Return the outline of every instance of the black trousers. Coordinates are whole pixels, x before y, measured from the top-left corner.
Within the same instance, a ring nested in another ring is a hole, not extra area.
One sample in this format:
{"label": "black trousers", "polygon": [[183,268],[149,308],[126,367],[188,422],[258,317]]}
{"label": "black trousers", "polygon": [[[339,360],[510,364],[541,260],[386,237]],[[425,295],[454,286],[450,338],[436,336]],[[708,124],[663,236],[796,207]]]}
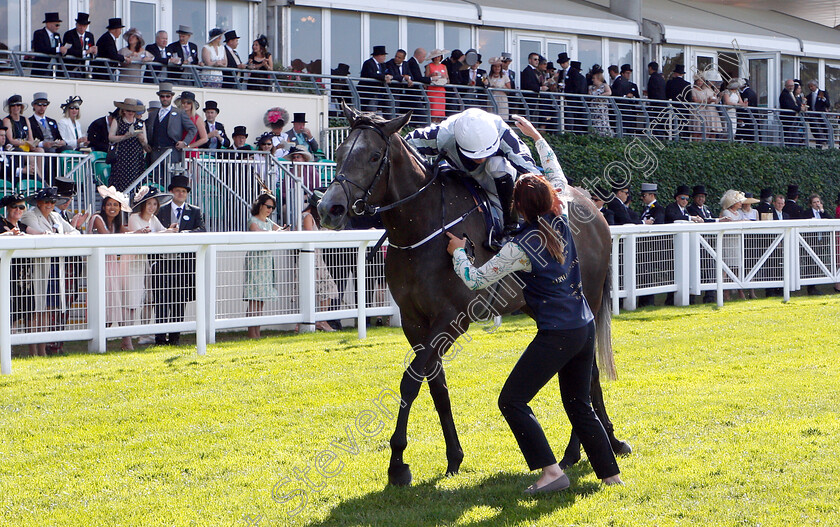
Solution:
{"label": "black trousers", "polygon": [[557,462],[544,433],[528,404],[539,391],[554,375],[558,374],[562,401],[568,417],[586,452],[597,477],[602,479],[619,474],[619,469],[605,430],[595,414],[590,403],[590,383],[594,358],[595,327],[593,321],[585,326],[570,330],[540,330],[512,370],[499,396],[499,406],[512,431],[531,470],[546,467]]}

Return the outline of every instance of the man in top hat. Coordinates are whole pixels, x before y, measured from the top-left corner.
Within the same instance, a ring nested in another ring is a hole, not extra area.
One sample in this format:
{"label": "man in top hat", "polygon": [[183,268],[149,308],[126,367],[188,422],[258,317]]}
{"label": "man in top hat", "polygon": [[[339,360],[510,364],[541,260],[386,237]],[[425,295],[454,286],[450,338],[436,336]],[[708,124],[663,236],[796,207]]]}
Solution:
{"label": "man in top hat", "polygon": [[208,138],[208,142],[204,144],[204,148],[211,149],[216,149],[229,148],[231,144],[230,140],[227,136],[223,124],[215,121],[219,113],[218,102],[209,99],[205,104],[204,112],[205,116],[205,126]]}
{"label": "man in top hat", "polygon": [[511,54],[507,52],[501,52],[501,63],[502,73],[508,77],[510,84],[510,89],[516,89],[516,77],[515,72],[509,69],[512,59]]}
{"label": "man in top hat", "polygon": [[653,61],[648,64],[648,70],[649,76],[646,94],[648,99],[657,100],[666,100],[666,82],[659,70],[659,64]]}
{"label": "man in top hat", "polygon": [[561,72],[560,77],[560,82],[563,83],[563,87],[565,90],[565,80],[568,74],[570,67],[570,57],[566,52],[558,53],[556,64],[559,71]]}
{"label": "man in top hat", "polygon": [[359,82],[361,103],[363,111],[371,111],[376,112],[379,108],[378,102],[382,86],[389,84],[394,79],[385,65],[387,54],[385,45],[374,45],[370,58],[363,62],[360,77],[372,80],[364,80]]}
{"label": "man in top hat", "polygon": [[89,18],[89,14],[80,12],[75,21],[75,28],[64,33],[63,39],[63,43],[68,46],[67,55],[77,60],[65,59],[65,62],[74,62],[81,65],[85,60],[92,59],[97,53],[97,48],[94,35],[87,30],[90,23]]}
{"label": "man in top hat", "polygon": [[624,64],[621,66],[620,75],[616,79],[611,88],[613,96],[617,97],[634,98],[638,99],[640,96],[637,85],[631,81],[633,70],[630,64]]}
{"label": "man in top hat", "polygon": [[[32,40],[32,51],[38,53],[49,55],[62,56],[66,54],[69,48],[68,44],[62,45],[59,30],[62,22],[58,12],[45,12],[44,27],[35,31]],[[52,73],[49,70],[49,58],[40,57],[33,60],[32,76],[48,76]]]}
{"label": "man in top hat", "polygon": [[306,117],[304,112],[295,112],[293,115],[292,128],[281,135],[281,139],[288,143],[296,145],[300,148],[305,149],[309,152],[314,154],[319,148],[318,143],[311,132],[306,126],[307,122]]}
{"label": "man in top hat", "polygon": [[100,36],[96,43],[98,54],[98,60],[104,63],[98,66],[100,72],[93,76],[100,80],[111,80],[104,62],[109,61],[111,62],[110,66],[114,67],[114,63],[123,64],[131,64],[131,57],[123,56],[119,51],[120,47],[119,40],[124,26],[120,18],[110,18],[104,34]]}
{"label": "man in top hat", "polygon": [[48,153],[59,153],[64,151],[70,149],[62,138],[57,123],[54,119],[50,118],[45,115],[46,110],[50,103],[48,96],[45,92],[38,92],[34,94],[32,104],[33,114],[29,119],[30,128],[32,132],[33,139],[38,141],[38,146]]}
{"label": "man in top hat", "polygon": [[690,188],[686,185],[679,185],[674,194],[674,202],[666,206],[665,211],[665,218],[664,223],[669,224],[678,221],[692,221],[698,223],[705,222],[699,215],[693,214],[689,211],[689,196]]}
{"label": "man in top hat", "polygon": [[677,64],[671,75],[671,77],[666,83],[666,98],[671,101],[688,102],[692,102],[691,89],[691,84],[684,79],[685,69],[683,64]]}
{"label": "man in top hat", "polygon": [[[198,49],[196,44],[189,41],[193,33],[190,26],[180,25],[176,32],[179,40],[168,45],[166,49],[175,59],[174,66],[170,65],[170,70],[175,69],[175,70],[184,71],[179,65],[199,65]],[[177,79],[181,76],[175,75],[174,78]]]}
{"label": "man in top hat", "polygon": [[757,204],[756,209],[759,215],[759,220],[764,220],[771,219],[773,210],[772,199],[773,201],[773,193],[771,188],[762,188],[760,194],[760,202]]}
{"label": "man in top hat", "polygon": [[743,101],[746,101],[748,107],[758,107],[758,97],[757,92],[751,88],[748,77],[743,79],[743,84],[740,89],[740,93]]}
{"label": "man in top hat", "polygon": [[[563,84],[563,92],[569,94],[588,94],[588,88],[586,78],[581,72],[582,64],[578,61],[569,61],[563,52],[558,57],[558,61],[563,60],[568,64],[567,68],[560,67],[565,70]],[[587,128],[586,113],[583,101],[577,98],[567,98],[566,103],[568,110],[564,115],[566,125],[570,131],[577,133],[587,133]]]}
{"label": "man in top hat", "polygon": [[89,217],[89,212],[78,213],[72,217],[69,215],[68,210],[71,204],[73,198],[77,192],[77,186],[75,181],[69,178],[61,177],[54,177],[53,181],[57,190],[58,196],[68,199],[56,202],[56,208],[59,215],[75,229],[80,229],[82,225],[85,225]]}
{"label": "man in top hat", "polygon": [[701,218],[703,222],[709,223],[718,221],[718,218],[714,217],[709,209],[705,204],[707,197],[707,192],[704,185],[695,185],[692,189],[691,197],[692,203],[687,206],[686,210],[689,215]]}
{"label": "man in top hat", "polygon": [[[156,260],[153,278],[153,287],[156,292],[155,305],[155,317],[157,323],[177,323],[183,321],[185,304],[195,300],[195,253],[177,253],[160,257]],[[202,211],[197,207],[186,202],[191,190],[189,177],[182,173],[176,173],[167,188],[172,195],[172,200],[158,209],[157,216],[161,223],[168,226],[177,225],[179,233],[198,232],[206,232]],[[170,332],[168,336],[164,333],[155,335],[155,345],[178,345],[180,340],[180,332]]]}
{"label": "man in top hat", "polygon": [[171,148],[172,152],[170,159],[170,163],[181,163],[183,159],[183,149],[191,143],[198,131],[196,126],[186,113],[173,106],[174,88],[170,82],[160,83],[157,94],[161,104],[161,108],[150,111],[146,121],[149,144],[152,148],[151,161],[153,161],[162,155],[166,149]]}
{"label": "man in top hat", "polygon": [[249,144],[247,144],[247,136],[248,138],[247,130],[245,126],[235,126],[232,136],[233,138],[233,149],[237,150],[246,151],[250,151],[254,148]]}
{"label": "man in top hat", "polygon": [[588,94],[588,88],[586,78],[582,72],[582,65],[580,61],[570,61],[568,70],[566,72],[566,76],[564,88],[565,93],[585,95]]}
{"label": "man in top hat", "polygon": [[789,215],[790,219],[803,219],[803,210],[796,202],[800,194],[798,185],[793,184],[789,184],[785,200],[785,203],[783,211]]}
{"label": "man in top hat", "polygon": [[601,197],[608,201],[607,208],[612,212],[615,225],[636,224],[640,224],[641,221],[635,211],[629,208],[628,204],[630,193],[629,185],[617,185],[612,188],[613,194],[612,198],[602,195]]}
{"label": "man in top hat", "polygon": [[657,201],[657,195],[658,191],[657,184],[653,183],[641,183],[641,200],[644,205],[641,217],[642,222],[649,225],[654,224],[665,224],[665,209]]}
{"label": "man in top hat", "polygon": [[[240,40],[235,30],[231,30],[224,33],[226,64],[226,68],[241,69],[247,68],[247,61],[243,61],[237,50]],[[223,87],[228,88],[236,88],[236,74],[232,72],[224,72],[224,78]]]}

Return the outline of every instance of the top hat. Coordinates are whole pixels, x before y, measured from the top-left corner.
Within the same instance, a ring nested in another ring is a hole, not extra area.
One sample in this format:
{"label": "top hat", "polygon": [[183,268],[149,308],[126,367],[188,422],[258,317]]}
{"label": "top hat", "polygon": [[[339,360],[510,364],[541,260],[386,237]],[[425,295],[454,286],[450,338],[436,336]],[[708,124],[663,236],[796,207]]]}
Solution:
{"label": "top hat", "polygon": [[222,29],[218,28],[212,28],[209,33],[208,43],[213,41],[223,36],[224,35],[224,31]]}
{"label": "top hat", "polygon": [[231,30],[224,33],[224,41],[227,42],[236,39],[240,38],[237,34],[235,30]]}
{"label": "top hat", "polygon": [[171,181],[166,190],[171,191],[175,188],[183,188],[190,192],[191,190],[189,177],[181,174],[177,174],[172,176]]}
{"label": "top hat", "polygon": [[672,72],[683,75],[687,72],[685,72],[685,68],[683,64],[677,64]]}
{"label": "top hat", "polygon": [[690,193],[690,187],[686,185],[679,185],[675,191],[673,196],[675,200],[678,196],[684,195],[688,196]]}
{"label": "top hat", "polygon": [[86,13],[79,12],[75,21],[78,24],[84,25],[88,25],[90,24],[89,15],[90,14]]}
{"label": "top hat", "polygon": [[208,100],[207,102],[206,100],[205,106],[203,110],[205,112],[208,110],[214,110],[218,113],[220,113],[217,102],[212,100]]}
{"label": "top hat", "polygon": [[151,100],[147,102],[147,107],[149,110],[157,108],[157,109],[161,108],[161,105],[159,100]]}
{"label": "top hat", "polygon": [[565,63],[570,61],[570,59],[567,53],[566,52],[562,52],[558,54],[557,61],[558,65],[561,65]]}
{"label": "top hat", "polygon": [[45,18],[43,22],[44,23],[52,23],[57,22],[59,23],[63,21],[61,20],[58,12],[48,12],[46,13],[45,14]]}
{"label": "top hat", "polygon": [[760,198],[762,201],[770,198],[773,196],[773,192],[771,188],[767,187],[760,190]]}
{"label": "top hat", "polygon": [[705,196],[707,195],[706,187],[703,185],[695,185],[692,190],[691,197],[694,197],[701,194]]}
{"label": "top hat", "polygon": [[46,187],[38,190],[36,193],[31,195],[26,198],[26,203],[33,205],[40,201],[47,201],[54,200],[57,204],[61,203],[62,204],[70,200],[69,198],[60,196],[56,187]]}
{"label": "top hat", "polygon": [[504,62],[510,62],[512,61],[512,57],[510,53],[506,52],[502,52],[501,55],[501,61]]}
{"label": "top hat", "polygon": [[61,177],[54,177],[54,182],[56,186],[58,194],[63,197],[71,197],[75,195],[77,191],[77,185],[75,181],[69,178]]}
{"label": "top hat", "polygon": [[789,184],[786,196],[786,199],[795,200],[799,195],[799,189],[798,185],[793,184]]}
{"label": "top hat", "polygon": [[553,62],[549,61],[548,63],[547,61],[547,67],[546,65],[547,70],[551,71],[556,69]]}
{"label": "top hat", "polygon": [[121,18],[109,18],[108,26],[105,28],[108,30],[120,28],[124,28],[125,27],[123,23],[122,22]]}
{"label": "top hat", "polygon": [[235,126],[232,135],[232,137],[241,136],[245,136],[246,138],[248,137],[247,130],[245,126]]}
{"label": "top hat", "polygon": [[0,201],[0,208],[4,208],[10,205],[22,202],[26,199],[24,195],[20,194],[11,194],[3,197]]}
{"label": "top hat", "polygon": [[339,63],[337,67],[331,70],[331,75],[336,76],[348,76],[350,73],[350,68],[348,64],[344,63]]}
{"label": "top hat", "polygon": [[174,87],[172,83],[167,82],[164,82],[160,83],[159,88],[156,94],[160,96],[163,93],[168,93],[174,95]]}
{"label": "top hat", "polygon": [[161,192],[155,187],[151,187],[143,185],[136,193],[134,197],[134,203],[131,208],[137,213],[139,211],[141,206],[146,202],[152,199],[157,199],[159,203],[159,206],[163,206],[171,201],[173,195]]}
{"label": "top hat", "polygon": [[620,69],[620,73],[622,73],[622,74],[627,71],[628,71],[632,72],[633,70],[630,64],[623,64]]}
{"label": "top hat", "polygon": [[293,118],[292,123],[307,123],[307,122],[304,111],[299,113],[297,112],[293,114]]}
{"label": "top hat", "polygon": [[381,55],[385,55],[387,54],[386,50],[386,46],[382,45],[375,45],[373,48],[373,52],[370,54],[373,56]]}
{"label": "top hat", "polygon": [[192,29],[190,26],[184,25],[179,25],[179,27],[176,33],[183,34],[187,34],[192,35],[193,33]]}
{"label": "top hat", "polygon": [[658,188],[656,183],[641,183],[641,192],[644,193],[651,193],[655,194],[658,192]]}
{"label": "top hat", "polygon": [[582,65],[580,61],[571,61],[570,63],[570,67],[575,69],[580,70],[582,67]]}
{"label": "top hat", "polygon": [[41,101],[46,101],[48,104],[49,102],[48,94],[44,92],[37,92],[33,95],[33,99],[32,103],[33,105],[38,102]]}

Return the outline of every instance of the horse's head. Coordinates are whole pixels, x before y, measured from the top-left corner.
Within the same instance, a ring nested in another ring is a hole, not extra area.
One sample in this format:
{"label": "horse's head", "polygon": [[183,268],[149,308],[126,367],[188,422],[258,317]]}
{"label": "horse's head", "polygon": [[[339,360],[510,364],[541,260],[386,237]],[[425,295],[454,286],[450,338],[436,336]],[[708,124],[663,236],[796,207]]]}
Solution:
{"label": "horse's head", "polygon": [[410,112],[392,120],[387,120],[373,113],[362,113],[342,103],[342,109],[351,127],[350,134],[336,150],[336,177],[325,193],[318,206],[322,226],[332,229],[342,229],[349,216],[363,215],[373,207],[381,204],[385,198],[390,167],[391,144],[392,136],[398,133],[411,117]]}

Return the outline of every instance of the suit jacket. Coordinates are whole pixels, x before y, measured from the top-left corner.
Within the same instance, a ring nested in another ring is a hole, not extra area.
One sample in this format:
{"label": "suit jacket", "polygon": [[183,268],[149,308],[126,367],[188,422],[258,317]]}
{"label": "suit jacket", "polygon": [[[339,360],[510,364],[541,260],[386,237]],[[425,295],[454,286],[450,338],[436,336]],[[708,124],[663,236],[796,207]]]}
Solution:
{"label": "suit jacket", "polygon": [[624,97],[626,94],[631,93],[632,87],[632,83],[620,75],[614,81],[611,87],[611,92],[614,97]]}
{"label": "suit jacket", "polygon": [[799,219],[803,217],[803,210],[794,200],[786,199],[785,205],[782,211],[789,215],[790,219]]}
{"label": "suit jacket", "polygon": [[639,222],[635,216],[635,213],[631,210],[618,199],[615,198],[607,204],[607,208],[613,213],[615,225],[634,224],[638,224]]}
{"label": "suit jacket", "polygon": [[[231,144],[231,141],[226,134],[226,132],[223,124],[215,121],[215,129],[220,132],[222,138],[218,138],[219,144],[216,148],[230,148]],[[210,125],[205,119],[205,129],[208,134],[210,133]],[[210,148],[210,144],[212,140],[211,138],[202,148]]]}
{"label": "suit jacket", "polygon": [[[199,208],[186,202],[179,223],[179,232],[206,232],[203,214]],[[171,215],[173,206],[171,202],[168,204],[160,207],[156,215],[162,224],[167,228],[171,225],[172,221]]]}
{"label": "suit jacket", "polygon": [[540,92],[541,84],[538,78],[537,70],[530,65],[528,65],[522,70],[520,80],[521,78],[521,90],[525,91]]}
{"label": "suit jacket", "polygon": [[411,57],[406,61],[408,65],[409,73],[411,77],[414,82],[418,82],[426,84],[431,84],[431,78],[423,75],[423,70],[421,66],[415,58]]}
{"label": "suit jacket", "polygon": [[96,46],[97,44],[98,57],[102,59],[107,59],[121,63],[125,62],[125,57],[120,54],[116,42],[110,33],[106,31],[97,41]]}
{"label": "suit jacket", "polygon": [[648,219],[653,219],[654,224],[665,224],[665,207],[661,206],[658,201],[656,201],[645,207],[642,213],[641,218],[642,222]]}
{"label": "suit jacket", "polygon": [[758,96],[756,92],[751,88],[747,86],[741,93],[742,99],[748,102],[748,107],[758,107]]}
{"label": "suit jacket", "polygon": [[605,205],[605,206],[600,209],[600,211],[609,225],[615,225],[615,216],[614,212]]}
{"label": "suit jacket", "polygon": [[698,216],[702,218],[704,222],[710,223],[717,221],[712,215],[709,209],[705,205],[701,208],[693,202],[686,207],[687,215],[694,216]]}
{"label": "suit jacket", "polygon": [[761,214],[772,213],[774,210],[773,206],[767,202],[763,201],[756,205],[756,209],[759,214],[759,219],[761,216]]}
{"label": "suit jacket", "polygon": [[[815,219],[816,215],[813,208],[810,207],[802,214],[801,218],[806,219]],[[829,210],[825,209],[820,214],[820,219],[833,219],[833,216]]]}
{"label": "suit jacket", "polygon": [[[791,219],[791,218],[790,214],[783,209],[782,214],[782,219],[786,220]],[[775,208],[774,207],[772,212],[773,216],[773,220],[779,220],[777,212]]]}
{"label": "suit jacket", "polygon": [[385,62],[385,67],[388,73],[391,74],[394,80],[392,82],[404,84],[403,75],[406,74],[410,75],[410,73],[407,61],[403,61],[403,63],[399,66],[396,65],[393,58]]}
{"label": "suit jacket", "polygon": [[689,216],[688,207],[686,207],[686,211],[684,214],[680,209],[678,203],[671,203],[665,207],[665,217],[664,222],[667,224],[673,223],[678,220],[683,220],[687,221],[690,220]]}
{"label": "suit jacket", "polygon": [[[238,57],[238,51],[230,49],[226,44],[225,46],[225,50],[227,61],[227,68],[237,68],[237,63],[236,58],[234,55],[235,53]],[[246,63],[247,65],[247,60],[243,61],[239,55],[239,63]]]}
{"label": "suit jacket", "polygon": [[[484,87],[485,85],[484,81],[487,77],[487,71],[478,67],[476,70],[475,85],[477,87]],[[466,81],[468,86],[471,79],[470,78],[470,74],[471,76],[470,70],[466,70],[464,73]]]}
{"label": "suit jacket", "polygon": [[87,136],[92,150],[102,152],[108,152],[109,146],[109,128],[106,115],[93,121],[89,126],[87,130]]}
{"label": "suit jacket", "polygon": [[502,70],[503,72],[506,71],[510,82],[510,89],[516,89],[516,80],[515,71],[511,70]]}
{"label": "suit jacket", "polygon": [[578,70],[574,68],[570,68],[566,76],[564,92],[574,94],[580,94],[584,95],[588,94],[588,88],[585,76]]}
{"label": "suit jacket", "polygon": [[458,61],[452,61],[450,56],[441,62],[446,66],[448,72],[450,84],[462,85],[466,85],[467,83],[464,76],[465,71],[461,70],[462,63]]}
{"label": "suit jacket", "polygon": [[830,102],[828,94],[825,90],[818,90],[815,98],[811,92],[805,97],[807,106],[809,111],[822,112],[827,112],[830,108]]}
{"label": "suit jacket", "polygon": [[779,108],[781,109],[790,110],[799,113],[801,110],[800,106],[797,103],[793,93],[785,89],[783,89],[779,97]]}
{"label": "suit jacket", "polygon": [[692,102],[691,88],[691,84],[682,77],[673,77],[666,82],[666,96],[669,101]]}
{"label": "suit jacket", "polygon": [[661,100],[666,100],[666,82],[661,73],[655,72],[649,78],[647,87],[648,99]]}
{"label": "suit jacket", "polygon": [[153,61],[166,67],[169,63],[169,58],[171,57],[171,53],[166,47],[162,54],[160,50],[156,44],[153,43],[146,46],[145,49],[147,52],[151,53],[154,58]]}
{"label": "suit jacket", "polygon": [[[95,45],[95,37],[91,32],[87,31],[84,34],[84,47],[75,28],[74,28],[64,33],[63,40],[63,44],[69,44],[67,55],[79,58],[83,58],[83,52]],[[85,54],[85,58],[90,58],[90,55]]]}
{"label": "suit jacket", "polygon": [[363,62],[360,76],[364,78],[374,79],[383,85],[385,84],[385,75],[389,73],[385,63],[380,64],[372,57]]}
{"label": "suit jacket", "polygon": [[[193,122],[189,118],[186,113],[172,106],[169,116],[167,136],[175,142],[182,141],[188,144],[193,140],[197,133],[197,128]],[[149,115],[146,121],[147,131],[147,137],[150,143],[154,135],[154,130],[158,123],[159,108],[150,110]],[[187,132],[185,137],[184,131]]]}
{"label": "suit jacket", "polygon": [[[35,115],[29,117],[29,125],[32,132],[33,138],[39,141],[44,141],[44,137],[39,120]],[[45,116],[47,124],[52,133],[54,140],[62,139],[61,135],[59,131],[57,122],[55,120]]]}
{"label": "suit jacket", "polygon": [[[184,65],[188,62],[180,42],[172,42],[165,48],[173,56],[177,56],[181,58]],[[198,49],[195,43],[188,42],[188,48],[190,52],[190,56],[192,57],[192,65],[198,65],[199,62]]]}
{"label": "suit jacket", "polygon": [[58,49],[61,45],[61,35],[56,33],[53,38],[51,38],[46,28],[37,29],[33,34],[32,45],[32,52],[55,55],[61,54]]}

